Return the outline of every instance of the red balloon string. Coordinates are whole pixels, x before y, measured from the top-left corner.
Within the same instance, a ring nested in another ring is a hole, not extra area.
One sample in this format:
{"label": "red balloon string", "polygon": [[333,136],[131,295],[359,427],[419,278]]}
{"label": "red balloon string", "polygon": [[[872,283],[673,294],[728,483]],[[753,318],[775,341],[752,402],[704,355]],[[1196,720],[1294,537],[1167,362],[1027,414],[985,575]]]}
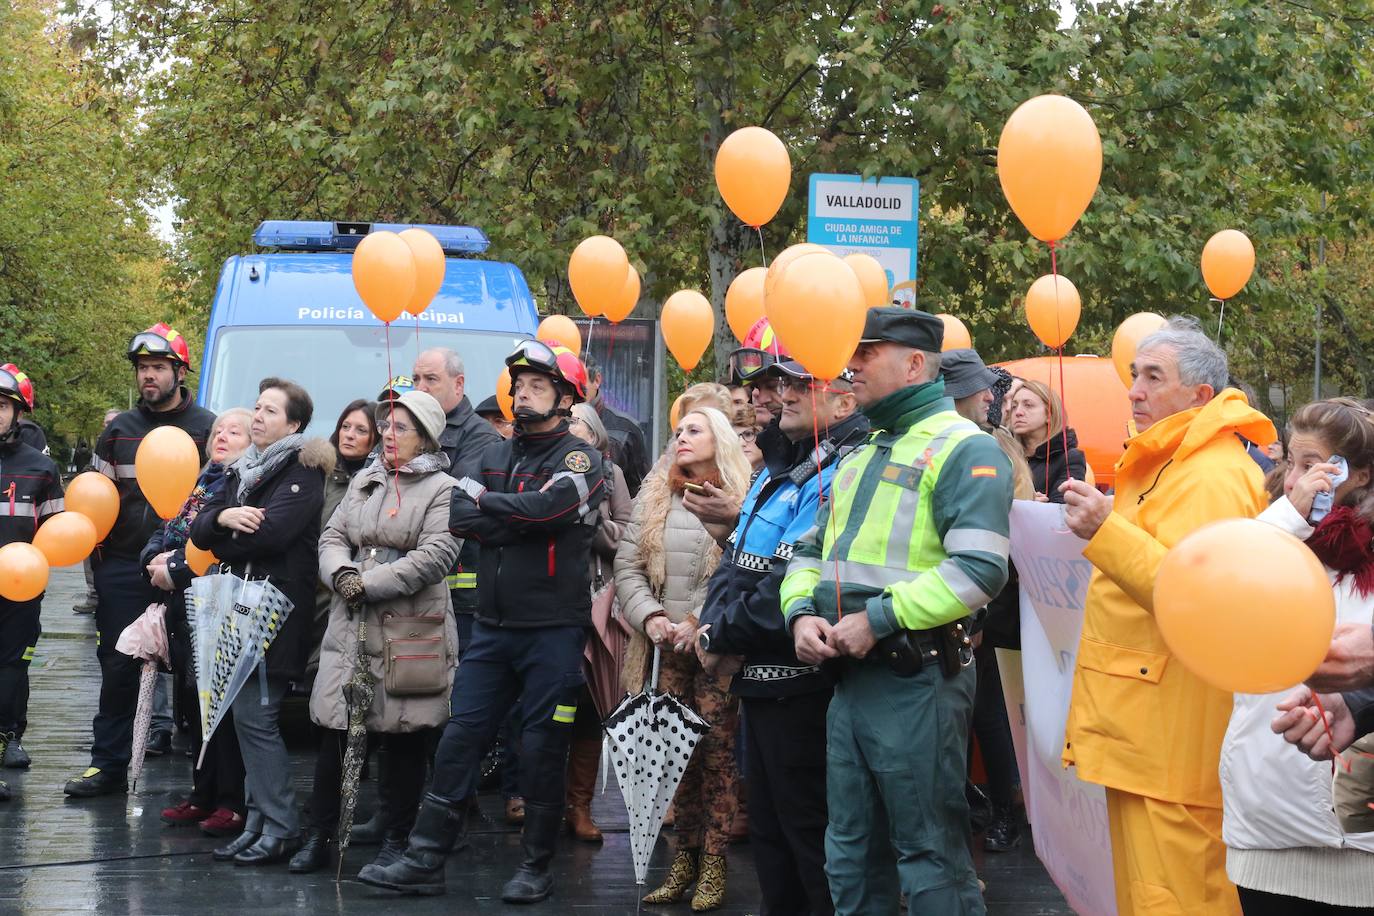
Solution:
{"label": "red balloon string", "polygon": [[[813,378],[810,391],[813,411],[813,439],[815,450],[813,454],[817,460],[817,477],[818,499],[829,506],[829,521],[828,530],[833,531],[836,521],[833,494],[831,500],[826,500],[823,481],[823,473],[819,459],[820,448],[818,414],[815,383]],[[841,598],[840,567],[837,549],[832,557],[835,568],[835,585],[837,621],[843,617]],[[827,393],[832,391],[828,381],[823,383],[823,391]],[[839,539],[839,531],[833,535],[836,544]],[[824,537],[819,547],[824,554]]]}
{"label": "red balloon string", "polygon": [[[391,432],[394,436],[394,415],[395,393],[391,388],[394,377],[392,370],[390,337],[389,336],[390,322],[384,322],[387,365],[388,421]],[[389,517],[397,516],[401,503],[401,495],[399,489],[399,466],[393,469],[393,480],[397,502],[397,506],[389,511]],[[385,457],[385,443],[383,442],[383,457]],[[418,334],[418,317],[417,319],[417,336]]]}
{"label": "red balloon string", "polygon": [[[1068,443],[1069,415],[1065,382],[1063,344],[1056,348],[1058,363],[1062,413],[1062,431],[1065,467],[1068,472],[1068,479],[1072,480],[1071,466],[1068,461],[1069,444]],[[1048,243],[1050,250],[1056,302],[1056,322],[1059,318],[1059,294],[1057,264],[1056,242],[1052,240]],[[1049,486],[1048,475],[1049,463],[1047,459],[1047,491]],[[1046,497],[1052,496],[1047,492]]]}
{"label": "red balloon string", "polygon": [[417,313],[415,317],[415,328],[416,332],[415,336],[416,354],[417,361],[420,353],[420,319]]}

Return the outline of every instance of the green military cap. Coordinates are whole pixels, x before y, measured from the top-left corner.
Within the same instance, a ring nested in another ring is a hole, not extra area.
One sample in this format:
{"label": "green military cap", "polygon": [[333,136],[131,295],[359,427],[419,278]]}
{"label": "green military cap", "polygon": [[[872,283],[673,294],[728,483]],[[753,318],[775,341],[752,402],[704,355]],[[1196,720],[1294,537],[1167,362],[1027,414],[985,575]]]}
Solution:
{"label": "green military cap", "polygon": [[888,341],[928,352],[940,352],[943,340],[945,326],[940,319],[926,312],[897,306],[871,307],[867,313],[866,321],[860,343],[871,343]]}

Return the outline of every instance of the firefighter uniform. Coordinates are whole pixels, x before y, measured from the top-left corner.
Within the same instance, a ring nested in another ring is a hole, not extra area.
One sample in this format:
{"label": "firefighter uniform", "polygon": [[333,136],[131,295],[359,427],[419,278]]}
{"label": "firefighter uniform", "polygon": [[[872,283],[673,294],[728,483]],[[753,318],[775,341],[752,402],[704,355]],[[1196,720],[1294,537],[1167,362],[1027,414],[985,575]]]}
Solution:
{"label": "firefighter uniform", "polygon": [[[801,614],[818,614],[835,623],[842,614],[864,613],[878,643],[865,659],[841,658],[832,663],[837,682],[827,719],[827,788],[829,797],[846,801],[830,807],[826,841],[826,871],[837,914],[893,913],[903,892],[911,914],[983,914],[985,910],[968,848],[968,813],[964,793],[968,733],[976,678],[965,639],[969,615],[1001,590],[1006,580],[1012,480],[1009,462],[994,439],[957,414],[939,379],[901,389],[864,408],[874,430],[866,444],[838,465],[830,508],[818,514],[816,526],[799,540],[780,593],[789,628]],[[870,310],[864,337],[939,352],[943,326],[924,313],[892,308]]]}

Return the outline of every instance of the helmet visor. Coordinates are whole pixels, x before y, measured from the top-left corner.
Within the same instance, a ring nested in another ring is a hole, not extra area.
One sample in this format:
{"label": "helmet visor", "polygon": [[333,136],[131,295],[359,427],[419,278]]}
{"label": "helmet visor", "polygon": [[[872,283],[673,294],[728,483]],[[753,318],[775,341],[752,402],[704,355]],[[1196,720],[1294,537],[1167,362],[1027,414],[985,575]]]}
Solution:
{"label": "helmet visor", "polygon": [[506,366],[512,369],[527,366],[557,376],[561,377],[556,354],[550,346],[536,339],[528,339],[520,342],[515,349],[506,359]]}
{"label": "helmet visor", "polygon": [[732,352],[729,358],[729,370],[732,377],[742,384],[747,383],[771,367],[777,362],[777,357],[765,350],[754,348],[741,348]]}
{"label": "helmet visor", "polygon": [[142,356],[165,357],[177,362],[181,362],[181,358],[176,352],[168,340],[154,333],[148,332],[143,332],[136,335],[129,344],[128,356],[132,359]]}

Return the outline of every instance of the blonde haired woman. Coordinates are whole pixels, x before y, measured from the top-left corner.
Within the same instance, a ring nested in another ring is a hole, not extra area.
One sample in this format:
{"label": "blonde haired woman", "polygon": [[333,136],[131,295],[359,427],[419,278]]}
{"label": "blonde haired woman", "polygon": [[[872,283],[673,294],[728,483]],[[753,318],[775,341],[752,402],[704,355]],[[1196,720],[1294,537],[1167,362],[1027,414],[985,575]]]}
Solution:
{"label": "blonde haired woman", "polygon": [[1037,497],[1056,503],[1064,502],[1059,487],[1068,479],[1085,480],[1088,473],[1084,453],[1078,449],[1076,433],[1071,429],[1065,429],[1063,404],[1058,394],[1043,383],[1033,380],[1021,380],[1021,386],[1012,394],[1009,417],[1010,428],[1024,450]]}
{"label": "blonde haired woman", "polygon": [[695,882],[692,910],[700,912],[717,908],[724,902],[726,871],[725,853],[738,793],[734,748],[739,703],[728,691],[730,676],[707,676],[694,654],[696,631],[709,579],[720,561],[721,550],[698,518],[682,505],[683,493],[700,491],[708,483],[739,503],[747,490],[752,470],[726,415],[713,407],[699,407],[681,417],[667,459],[644,482],[630,523],[622,538],[615,565],[616,590],[625,616],[637,631],[625,664],[625,687],[632,692],[642,688],[651,646],[662,652],[659,688],[679,698],[711,724],[685,771],[674,801],[677,850],[665,884],[644,898],[645,903],[660,904],[680,901]]}

